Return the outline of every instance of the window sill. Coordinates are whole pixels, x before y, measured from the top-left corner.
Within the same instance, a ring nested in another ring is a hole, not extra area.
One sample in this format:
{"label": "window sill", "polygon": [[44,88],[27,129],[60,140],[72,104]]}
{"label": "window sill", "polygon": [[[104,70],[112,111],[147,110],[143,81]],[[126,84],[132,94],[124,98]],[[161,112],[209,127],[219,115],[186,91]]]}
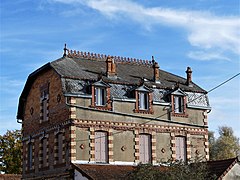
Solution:
{"label": "window sill", "polygon": [[172,116],[179,117],[181,117],[188,118],[188,114],[182,113],[172,113]]}
{"label": "window sill", "polygon": [[151,110],[145,110],[135,109],[134,112],[135,113],[149,114],[153,114],[155,112]]}
{"label": "window sill", "polygon": [[112,107],[102,106],[92,106],[92,105],[89,107],[96,109],[102,110],[106,110],[111,111],[112,109]]}

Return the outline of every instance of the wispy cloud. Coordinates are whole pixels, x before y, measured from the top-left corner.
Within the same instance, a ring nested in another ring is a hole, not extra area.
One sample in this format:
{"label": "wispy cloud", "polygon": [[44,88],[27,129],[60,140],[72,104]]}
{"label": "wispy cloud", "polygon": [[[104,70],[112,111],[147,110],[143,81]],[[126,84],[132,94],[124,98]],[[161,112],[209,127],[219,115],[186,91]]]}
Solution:
{"label": "wispy cloud", "polygon": [[188,53],[187,56],[192,59],[205,61],[214,60],[218,60],[231,61],[230,58],[227,57],[223,54],[219,52],[214,51],[216,52],[199,51],[192,51]]}
{"label": "wispy cloud", "polygon": [[107,17],[114,20],[119,19],[127,18],[140,24],[146,28],[150,30],[153,25],[159,25],[172,26],[179,27],[184,29],[188,32],[187,37],[188,42],[193,46],[198,48],[202,51],[191,52],[187,55],[191,58],[196,59],[197,55],[200,55],[200,60],[229,60],[229,58],[221,54],[211,53],[210,51],[215,52],[215,48],[221,50],[222,52],[227,51],[232,53],[236,55],[240,55],[240,30],[240,24],[239,17],[235,16],[217,16],[209,12],[199,11],[191,11],[187,10],[166,8],[158,7],[145,7],[135,2],[128,0],[120,0],[122,1],[114,0],[67,0],[69,1],[61,0],[51,0],[51,2],[63,3],[76,6],[80,5],[84,5],[97,11]]}

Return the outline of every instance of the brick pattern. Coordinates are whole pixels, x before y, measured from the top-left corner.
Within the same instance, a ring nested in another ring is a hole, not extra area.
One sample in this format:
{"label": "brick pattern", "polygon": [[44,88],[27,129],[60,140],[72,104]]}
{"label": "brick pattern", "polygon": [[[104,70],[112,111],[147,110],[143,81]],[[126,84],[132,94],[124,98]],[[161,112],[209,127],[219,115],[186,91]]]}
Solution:
{"label": "brick pattern", "polygon": [[139,145],[140,143],[139,134],[150,134],[151,136],[151,150],[152,156],[151,154],[152,158],[151,159],[153,164],[156,164],[157,160],[156,162],[156,132],[154,131],[149,130],[145,129],[135,129],[134,132],[135,137],[134,138],[135,143],[134,147],[135,151],[134,155],[135,157],[135,161],[134,161],[136,164],[140,162],[140,156],[139,147],[140,149]]}
{"label": "brick pattern", "polygon": [[99,131],[99,130],[103,131],[108,132],[108,160],[109,162],[113,162],[114,161],[113,144],[113,129],[110,129],[102,127],[98,127],[94,128],[90,127],[89,129],[90,133],[90,160],[91,162],[95,162],[95,131]]}
{"label": "brick pattern", "polygon": [[[58,130],[54,132],[55,137],[54,140],[54,165],[61,164],[61,163],[65,163],[66,161],[65,157],[66,149],[65,131],[65,129],[61,129],[59,128]],[[59,143],[63,144],[62,145],[62,151],[61,149],[62,153],[62,157],[59,157]],[[61,140],[62,138],[62,142],[58,142],[59,140],[59,135],[63,136],[62,137]]]}
{"label": "brick pattern", "polygon": [[176,159],[176,144],[175,137],[175,133],[170,133],[170,137],[171,143],[170,141],[172,153],[171,157],[174,162]]}
{"label": "brick pattern", "polygon": [[[44,132],[43,135],[40,137],[39,138],[40,143],[39,144],[39,166],[38,164],[39,169],[43,168],[44,166],[44,162],[43,164],[44,159],[43,158],[47,159],[46,160],[45,168],[46,167],[50,166],[49,165],[49,142],[48,138],[49,140],[49,136],[47,133],[47,136]],[[44,154],[43,149],[44,151],[43,143],[44,139],[46,139],[46,157],[43,157],[43,152]]]}
{"label": "brick pattern", "polygon": [[[76,107],[71,106],[70,108],[70,112],[69,117],[71,119],[76,119]],[[69,98],[69,102],[71,105],[75,105],[76,103],[76,98],[75,97],[71,97]]]}
{"label": "brick pattern", "polygon": [[186,137],[186,151],[187,155],[186,153],[187,157],[187,160],[190,160],[191,158],[191,145],[190,134],[187,134]]}
{"label": "brick pattern", "polygon": [[[26,162],[25,160],[26,167],[26,171],[30,171],[35,169],[35,162],[34,164],[35,153],[34,148],[35,150],[34,145],[34,141],[35,143],[34,138],[33,140],[30,136],[29,139],[26,143],[25,149],[26,155]],[[30,157],[31,158],[30,156],[29,158],[29,144],[31,143],[32,145],[32,162],[32,166],[29,165],[29,159]]]}
{"label": "brick pattern", "polygon": [[203,114],[204,119],[203,120],[204,125],[207,126],[208,125],[207,112],[208,111],[204,111]]}
{"label": "brick pattern", "polygon": [[208,139],[208,135],[207,133],[204,137],[205,139],[204,146],[204,150],[206,154],[205,157],[208,162],[209,158],[209,144]]}
{"label": "brick pattern", "polygon": [[137,165],[140,161],[140,157],[139,148],[139,131],[140,130],[136,129],[134,131],[135,138],[134,139],[135,143],[134,147],[135,151],[134,155],[135,157],[135,161],[134,161]]}
{"label": "brick pattern", "polygon": [[70,161],[75,161],[76,159],[76,126],[71,126],[69,127],[70,137],[70,145],[69,149],[70,149],[69,153]]}

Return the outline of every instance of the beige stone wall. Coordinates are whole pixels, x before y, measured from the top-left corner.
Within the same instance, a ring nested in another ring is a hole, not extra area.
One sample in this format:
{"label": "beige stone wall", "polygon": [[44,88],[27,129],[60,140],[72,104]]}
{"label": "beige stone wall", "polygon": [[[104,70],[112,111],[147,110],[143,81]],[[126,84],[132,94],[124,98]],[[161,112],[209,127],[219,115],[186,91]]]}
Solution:
{"label": "beige stone wall", "polygon": [[172,152],[171,147],[171,140],[170,133],[157,133],[156,136],[156,159],[158,163],[161,162],[166,162],[171,159]]}
{"label": "beige stone wall", "polygon": [[[48,70],[48,71],[38,76],[34,82],[33,83],[31,89],[27,98],[24,115],[23,126],[23,136],[26,136],[31,134],[39,130],[52,125],[57,124],[64,121],[68,119],[69,114],[67,106],[65,104],[65,99],[62,93],[62,89],[61,82],[60,78],[55,71],[51,70]],[[49,120],[46,122],[40,123],[40,109],[41,105],[40,98],[40,87],[48,82],[49,84]],[[29,113],[31,108],[33,109],[33,114]],[[60,100],[58,103],[58,94],[60,96]]]}
{"label": "beige stone wall", "polygon": [[[102,119],[115,121],[115,120],[119,121],[124,122],[124,121],[141,123],[145,121],[143,118],[145,117],[150,118],[154,118],[158,117],[159,119],[168,120],[170,116],[171,117],[171,121],[194,124],[203,126],[204,125],[203,118],[204,120],[204,116],[203,114],[204,110],[194,109],[187,108],[187,111],[188,117],[177,117],[169,114],[167,109],[171,107],[157,105],[153,105],[153,107],[154,113],[152,114],[134,113],[135,103],[133,102],[124,102],[114,101],[113,104],[113,112],[118,112],[128,114],[135,116],[139,116],[141,118],[130,117],[105,113],[104,114],[100,112],[96,111],[80,110],[82,109],[77,108],[76,112],[77,116],[77,119],[83,119],[100,120]],[[90,107],[91,103],[91,99],[83,98],[76,98],[76,105],[78,105],[86,107]]]}
{"label": "beige stone wall", "polygon": [[204,135],[192,135],[190,136],[191,150],[191,157],[194,161],[195,158],[197,161],[197,158],[205,158],[206,154],[204,147],[206,146],[204,144],[205,140]]}
{"label": "beige stone wall", "polygon": [[90,157],[90,143],[89,136],[90,138],[90,133],[88,129],[89,128],[78,128],[77,126],[76,131],[76,160],[78,160],[89,161]]}
{"label": "beige stone wall", "polygon": [[132,162],[134,162],[134,151],[135,153],[134,147],[135,143],[134,142],[134,136],[133,131],[113,131],[113,141],[114,161]]}

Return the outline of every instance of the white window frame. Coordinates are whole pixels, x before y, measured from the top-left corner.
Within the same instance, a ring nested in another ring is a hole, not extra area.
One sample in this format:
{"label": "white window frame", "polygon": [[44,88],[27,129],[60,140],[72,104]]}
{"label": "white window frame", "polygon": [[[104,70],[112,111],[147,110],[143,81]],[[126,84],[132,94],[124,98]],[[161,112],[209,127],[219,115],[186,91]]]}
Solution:
{"label": "white window frame", "polygon": [[98,106],[106,106],[107,100],[107,92],[106,88],[99,87],[95,87],[95,105]]}
{"label": "white window frame", "polygon": [[178,96],[174,95],[173,100],[174,100],[173,104],[174,102],[174,112],[176,113],[183,114],[184,112],[185,105],[184,104],[184,96]]}
{"label": "white window frame", "polygon": [[150,93],[146,92],[139,91],[138,94],[139,106],[139,110],[148,110],[149,108],[149,94]]}

